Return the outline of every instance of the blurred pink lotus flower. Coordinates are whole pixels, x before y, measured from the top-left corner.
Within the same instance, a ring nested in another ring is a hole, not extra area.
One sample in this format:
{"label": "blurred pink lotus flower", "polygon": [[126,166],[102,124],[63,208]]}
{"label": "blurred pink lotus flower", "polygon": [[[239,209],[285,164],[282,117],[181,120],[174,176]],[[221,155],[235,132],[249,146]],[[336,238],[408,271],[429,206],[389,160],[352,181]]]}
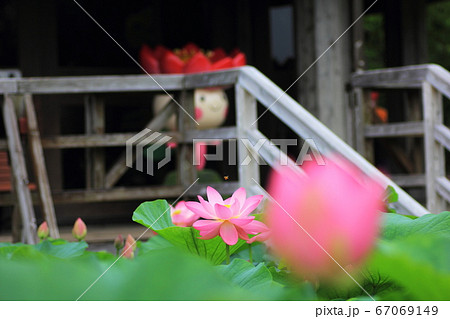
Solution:
{"label": "blurred pink lotus flower", "polygon": [[374,244],[378,233],[380,216],[383,205],[383,188],[377,183],[361,173],[358,169],[339,159],[332,160],[328,159],[326,165],[321,166],[311,162],[303,166],[306,176],[298,174],[286,166],[281,168],[272,174],[269,185],[269,192],[274,200],[267,207],[267,221],[272,234],[271,241],[273,251],[281,257],[290,265],[292,270],[305,278],[314,280],[321,279],[333,279],[344,273],[330,256],[336,260],[340,266],[345,267],[350,264],[354,266],[362,262]]}
{"label": "blurred pink lotus flower", "polygon": [[180,227],[188,227],[192,226],[193,223],[201,217],[199,216],[188,209],[185,204],[185,201],[180,201],[174,206],[176,207],[171,207],[171,216],[173,224]]}
{"label": "blurred pink lotus flower", "polygon": [[123,246],[122,255],[123,257],[129,259],[133,259],[134,257],[134,246],[128,242],[126,242],[124,248]]}
{"label": "blurred pink lotus flower", "polygon": [[37,230],[37,234],[39,238],[39,239],[44,240],[48,238],[49,234],[49,230],[48,225],[46,221],[45,221],[41,223]]}
{"label": "blurred pink lotus flower", "polygon": [[73,237],[79,241],[83,240],[85,237],[87,233],[87,228],[85,224],[80,217],[75,222],[73,227],[72,232]]}
{"label": "blurred pink lotus flower", "polygon": [[128,244],[128,246],[131,246],[133,251],[136,249],[136,242],[132,235],[130,234],[128,234],[128,235],[125,242],[125,248]]}
{"label": "blurred pink lotus flower", "polygon": [[201,239],[209,239],[220,236],[226,244],[233,245],[237,243],[238,239],[249,240],[248,234],[255,234],[269,230],[264,223],[254,220],[255,216],[249,216],[260,203],[263,198],[262,194],[246,198],[246,192],[244,188],[238,188],[229,199],[223,200],[222,196],[213,188],[208,186],[207,191],[208,202],[198,195],[199,202],[185,202],[186,207],[206,220],[197,220],[193,225],[194,228],[200,231]]}

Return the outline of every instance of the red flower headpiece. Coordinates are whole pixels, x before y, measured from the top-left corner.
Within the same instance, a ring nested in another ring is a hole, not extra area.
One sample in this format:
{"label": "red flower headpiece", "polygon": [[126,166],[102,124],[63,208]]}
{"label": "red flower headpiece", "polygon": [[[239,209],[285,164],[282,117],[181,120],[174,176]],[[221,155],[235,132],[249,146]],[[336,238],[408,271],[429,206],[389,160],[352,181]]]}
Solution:
{"label": "red flower headpiece", "polygon": [[161,45],[159,45],[153,49],[144,44],[141,48],[139,55],[141,64],[146,71],[151,74],[166,73],[191,73],[212,71],[242,66],[246,64],[246,59],[245,54],[236,49],[228,56],[222,48],[218,48],[212,51],[204,53],[194,43],[188,43],[181,49],[176,49],[172,51]]}

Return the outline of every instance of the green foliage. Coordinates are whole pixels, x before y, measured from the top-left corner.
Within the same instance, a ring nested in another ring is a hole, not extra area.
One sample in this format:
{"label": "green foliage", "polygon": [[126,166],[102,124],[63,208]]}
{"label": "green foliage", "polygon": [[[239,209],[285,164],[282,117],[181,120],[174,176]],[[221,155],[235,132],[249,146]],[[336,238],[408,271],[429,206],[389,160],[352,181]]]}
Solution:
{"label": "green foliage", "polygon": [[366,63],[365,69],[374,69],[381,68],[385,67],[385,44],[384,21],[384,17],[380,12],[375,14],[368,14],[363,17],[364,39],[364,55]]}
{"label": "green foliage", "polygon": [[[450,245],[450,212],[444,212],[438,215],[428,214],[415,219],[394,213],[390,214],[383,214],[383,220],[380,238],[374,251],[363,268],[359,273],[354,274],[355,278],[369,294],[377,300],[450,300],[450,293],[448,289],[450,282],[450,256],[447,252]],[[352,282],[343,284],[322,284],[318,290],[319,298],[325,300],[364,300],[368,297],[362,289]]]}
{"label": "green foliage", "polygon": [[412,219],[402,215],[396,214],[383,214],[383,224],[382,239],[391,240],[406,237],[412,235],[427,235],[440,236],[450,238],[450,212],[443,212],[437,215],[431,214],[425,215],[415,219]]}
{"label": "green foliage", "polygon": [[88,246],[86,242],[82,241],[78,242],[68,242],[64,240],[60,239],[53,240],[45,240],[35,246],[36,250],[40,251],[52,256],[60,258],[68,258],[80,256],[83,254]]}
{"label": "green foliage", "polygon": [[448,35],[450,32],[450,3],[447,1],[442,2],[430,3],[427,7],[427,16],[426,23],[427,39],[429,58],[429,62],[440,64],[446,69],[450,69],[450,44],[448,40]]}
{"label": "green foliage", "polygon": [[[172,248],[164,250],[158,250],[134,260],[121,259],[111,267],[79,300],[239,300],[268,299],[250,290],[238,287],[224,277],[221,273],[202,258]],[[106,263],[94,253],[69,259],[61,259],[52,257],[35,250],[33,255],[27,260],[12,260],[5,262],[0,259],[0,300],[76,300],[113,262]]]}
{"label": "green foliage", "polygon": [[398,194],[393,187],[389,185],[388,187],[387,185],[386,192],[385,201],[389,204],[394,203],[398,201]]}
{"label": "green foliage", "polygon": [[450,300],[450,256],[447,251],[450,246],[450,211],[435,215],[431,214],[412,219],[398,214],[384,214],[383,219],[383,227],[380,240],[374,252],[368,262],[364,274],[366,275],[367,283],[372,292],[379,295],[379,299],[390,300]]}
{"label": "green foliage", "polygon": [[[232,259],[230,265],[220,265],[225,258],[225,245],[220,237],[209,240],[198,239],[198,232],[192,228],[175,227],[171,222],[168,203],[163,200],[143,203],[133,214],[133,220],[154,230],[159,235],[139,244],[135,259],[131,260],[116,257],[110,253],[88,251],[86,242],[69,242],[59,239],[49,239],[35,245],[0,243],[0,300],[103,300],[372,300],[367,294],[351,280],[328,283],[311,283],[294,275],[275,258],[269,254],[264,244],[252,243],[253,264],[249,262],[248,245],[242,241],[231,247]],[[356,281],[376,300],[450,300],[450,256],[447,251],[450,246],[450,211],[435,215],[427,215],[414,219],[394,213],[384,214],[380,237],[362,269],[353,275]],[[388,201],[396,200],[391,195]]]}
{"label": "green foliage", "polygon": [[[191,227],[176,227],[171,221],[169,204],[164,200],[157,200],[150,202],[145,202],[138,207],[134,213],[132,219],[136,222],[152,229],[173,245],[203,257],[215,264],[221,264],[226,258],[226,245],[220,237],[218,237],[208,240],[199,239],[199,231]],[[246,242],[240,239],[237,244],[230,247],[230,253],[232,254],[238,250],[241,245]]]}
{"label": "green foliage", "polygon": [[394,290],[390,289],[386,290],[380,292],[380,299],[389,300],[450,300],[450,256],[447,252],[450,245],[450,236],[442,237],[429,235],[424,235],[410,236],[389,242],[380,241],[378,248],[372,256],[369,262],[368,267],[372,272],[376,272],[380,278],[386,278],[399,288]]}
{"label": "green foliage", "polygon": [[271,274],[267,268],[265,267],[264,263],[259,263],[256,267],[247,261],[242,259],[236,258],[228,265],[222,265],[218,266],[219,271],[221,271],[224,276],[232,282],[238,286],[249,289],[266,289],[272,285],[273,283]]}

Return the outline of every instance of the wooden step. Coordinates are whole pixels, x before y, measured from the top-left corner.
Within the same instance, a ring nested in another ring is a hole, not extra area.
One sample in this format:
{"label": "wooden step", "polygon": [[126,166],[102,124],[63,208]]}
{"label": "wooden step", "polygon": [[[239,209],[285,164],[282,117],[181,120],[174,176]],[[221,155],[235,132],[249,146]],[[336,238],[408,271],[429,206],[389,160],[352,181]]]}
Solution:
{"label": "wooden step", "polygon": [[[0,192],[9,192],[12,190],[11,177],[11,168],[8,161],[8,155],[6,151],[0,151]],[[36,185],[34,183],[30,183],[27,187],[31,190],[35,190],[36,189]]]}

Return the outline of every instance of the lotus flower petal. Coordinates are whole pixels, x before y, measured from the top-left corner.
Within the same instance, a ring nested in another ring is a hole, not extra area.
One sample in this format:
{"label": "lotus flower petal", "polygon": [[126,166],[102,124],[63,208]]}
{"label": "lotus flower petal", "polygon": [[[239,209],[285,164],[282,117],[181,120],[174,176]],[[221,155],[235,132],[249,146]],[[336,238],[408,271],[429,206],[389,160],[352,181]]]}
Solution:
{"label": "lotus flower petal", "polygon": [[221,195],[213,188],[209,186],[207,188],[207,193],[208,201],[212,204],[210,205],[214,205],[217,203],[221,205],[224,205],[223,199]]}
{"label": "lotus flower petal", "polygon": [[223,222],[220,228],[220,235],[225,243],[229,245],[234,245],[237,243],[238,239],[238,233],[234,225],[229,222]]}
{"label": "lotus flower petal", "polygon": [[208,219],[215,218],[215,216],[210,214],[204,207],[203,205],[197,202],[185,202],[185,206],[190,210],[199,216],[203,218]]}

